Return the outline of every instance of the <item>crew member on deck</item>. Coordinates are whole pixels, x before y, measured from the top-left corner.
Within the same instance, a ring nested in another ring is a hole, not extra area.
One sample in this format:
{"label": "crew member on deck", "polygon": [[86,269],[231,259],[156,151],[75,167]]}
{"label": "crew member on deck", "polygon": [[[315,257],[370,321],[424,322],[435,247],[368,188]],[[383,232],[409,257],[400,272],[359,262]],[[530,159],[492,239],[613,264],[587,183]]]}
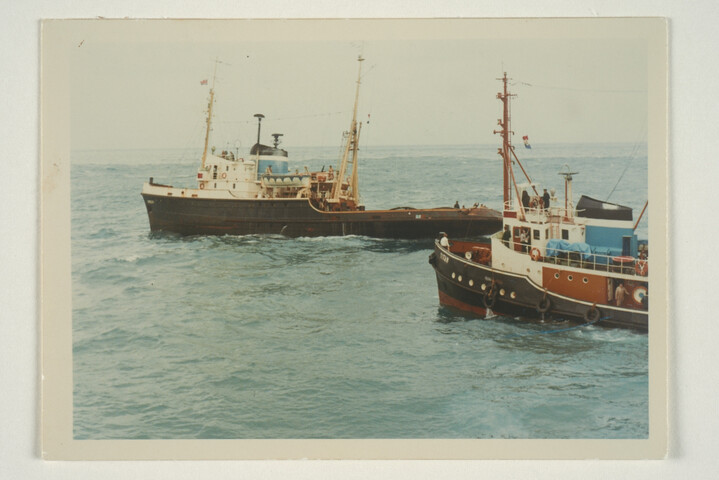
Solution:
{"label": "crew member on deck", "polygon": [[548,210],[550,205],[550,196],[545,187],[544,192],[542,197],[543,201],[543,208],[546,210]]}
{"label": "crew member on deck", "polygon": [[453,208],[459,209],[460,207],[458,201],[456,201]]}
{"label": "crew member on deck", "polygon": [[530,197],[527,191],[523,189],[521,201],[524,208],[528,209],[530,205]]}
{"label": "crew member on deck", "polygon": [[502,237],[502,241],[505,246],[509,247],[509,241],[511,238],[511,233],[509,225],[505,225],[504,231]]}
{"label": "crew member on deck", "polygon": [[529,249],[529,236],[528,229],[521,228],[520,238],[520,242],[522,246],[522,252],[527,253]]}
{"label": "crew member on deck", "polygon": [[622,306],[624,299],[625,295],[628,295],[629,293],[625,287],[623,282],[621,282],[617,287],[615,291],[615,295],[616,303],[617,307]]}
{"label": "crew member on deck", "polygon": [[440,232],[441,237],[440,242],[440,246],[447,249],[449,252],[450,245],[447,234],[444,232]]}

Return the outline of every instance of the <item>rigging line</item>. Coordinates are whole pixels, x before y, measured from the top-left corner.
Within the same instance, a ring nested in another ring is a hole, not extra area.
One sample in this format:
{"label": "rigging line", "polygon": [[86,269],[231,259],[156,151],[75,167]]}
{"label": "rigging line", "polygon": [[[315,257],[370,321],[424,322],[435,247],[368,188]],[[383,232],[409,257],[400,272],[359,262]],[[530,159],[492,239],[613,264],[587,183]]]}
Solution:
{"label": "rigging line", "polygon": [[531,87],[548,89],[569,91],[584,92],[607,93],[647,93],[647,90],[627,90],[605,89],[587,89],[567,87],[550,86],[544,85],[533,84],[526,82],[515,82],[509,84],[513,86],[518,85],[528,86]]}
{"label": "rigging line", "polygon": [[375,68],[377,64],[374,64],[368,68],[360,77],[360,81],[361,81]]}
{"label": "rigging line", "polygon": [[[617,181],[613,188],[610,192],[605,201],[608,201],[611,196],[614,192],[618,186],[626,172],[631,164],[631,162],[635,157],[639,149],[640,141],[638,139],[635,143],[624,170]],[[640,136],[641,139],[644,139],[646,135],[646,131],[647,127],[646,122]]]}
{"label": "rigging line", "polygon": [[581,328],[595,324],[602,320],[612,319],[611,315],[596,320],[579,325],[571,327],[560,329],[539,331],[535,332],[531,332],[519,334],[507,335],[503,338],[520,337],[534,335],[547,334],[564,332],[573,330]]}

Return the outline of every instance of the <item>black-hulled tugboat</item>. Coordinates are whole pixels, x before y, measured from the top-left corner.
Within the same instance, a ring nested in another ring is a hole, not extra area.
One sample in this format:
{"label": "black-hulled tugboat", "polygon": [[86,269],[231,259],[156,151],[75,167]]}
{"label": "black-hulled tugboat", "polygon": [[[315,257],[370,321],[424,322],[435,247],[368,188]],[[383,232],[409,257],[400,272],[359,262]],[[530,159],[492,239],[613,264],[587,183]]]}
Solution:
{"label": "black-hulled tugboat", "polygon": [[502,80],[504,87],[497,97],[503,102],[503,118],[499,122],[503,144],[499,152],[503,160],[503,230],[491,236],[488,242],[453,241],[447,249],[438,239],[429,260],[436,274],[441,305],[484,316],[491,310],[495,314],[527,318],[554,319],[648,331],[648,243],[638,240],[635,231],[644,209],[635,223],[630,208],[582,196],[575,207],[572,200],[572,176],[578,173],[568,170],[559,173],[564,177],[565,199],[558,206],[556,197],[541,193],[527,176],[529,192],[516,182],[513,161],[527,174],[512,147],[509,108],[511,95],[507,90],[506,72]]}
{"label": "black-hulled tugboat", "polygon": [[339,170],[289,172],[287,151],[279,147],[281,134],[274,134],[273,146],[260,144],[262,115],[258,113],[258,137],[246,159],[225,151],[217,155],[208,150],[214,98],[214,84],[210,91],[204,149],[197,177],[197,188],[183,188],[155,183],[153,179],[143,185],[142,193],[147,209],[151,230],[187,235],[243,234],[280,234],[291,237],[311,236],[360,235],[384,238],[430,239],[441,229],[456,238],[470,238],[495,232],[501,227],[501,214],[485,207],[415,209],[402,207],[389,210],[367,211],[360,202],[357,167],[359,140],[362,123],[357,121],[360,76],[358,76],[352,120],[344,144]]}

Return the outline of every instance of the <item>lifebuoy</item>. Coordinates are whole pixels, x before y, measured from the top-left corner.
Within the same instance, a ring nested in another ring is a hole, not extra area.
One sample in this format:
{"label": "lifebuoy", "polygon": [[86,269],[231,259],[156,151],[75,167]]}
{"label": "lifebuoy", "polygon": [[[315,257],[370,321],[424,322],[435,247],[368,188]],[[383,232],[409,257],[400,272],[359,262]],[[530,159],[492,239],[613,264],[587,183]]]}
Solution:
{"label": "lifebuoy", "polygon": [[638,275],[643,276],[647,276],[648,274],[648,263],[644,260],[639,260],[635,265],[635,271]]}
{"label": "lifebuoy", "polygon": [[204,189],[205,187],[205,183],[203,182],[201,182],[199,186],[201,188],[199,189]]}
{"label": "lifebuoy", "polygon": [[541,255],[540,251],[537,247],[533,247],[530,252],[530,257],[533,261],[537,261],[541,259]]}
{"label": "lifebuoy", "polygon": [[586,311],[585,311],[584,315],[584,319],[586,322],[593,323],[599,320],[601,315],[599,310],[595,307],[597,306],[593,306]]}
{"label": "lifebuoy", "polygon": [[540,313],[545,313],[549,311],[551,307],[551,299],[545,296],[537,302],[536,306],[536,310]]}
{"label": "lifebuoy", "polygon": [[227,177],[227,175],[224,171],[221,175],[222,180],[223,179],[226,179]]}
{"label": "lifebuoy", "polygon": [[484,292],[483,299],[483,303],[486,308],[492,308],[494,305],[496,301],[496,293],[493,286]]}
{"label": "lifebuoy", "polygon": [[647,288],[643,286],[637,286],[632,292],[632,296],[634,300],[637,304],[643,304],[644,299],[646,296],[648,292]]}
{"label": "lifebuoy", "polygon": [[464,255],[467,260],[472,260],[473,253],[471,252],[473,251],[469,251],[465,252],[465,255]]}

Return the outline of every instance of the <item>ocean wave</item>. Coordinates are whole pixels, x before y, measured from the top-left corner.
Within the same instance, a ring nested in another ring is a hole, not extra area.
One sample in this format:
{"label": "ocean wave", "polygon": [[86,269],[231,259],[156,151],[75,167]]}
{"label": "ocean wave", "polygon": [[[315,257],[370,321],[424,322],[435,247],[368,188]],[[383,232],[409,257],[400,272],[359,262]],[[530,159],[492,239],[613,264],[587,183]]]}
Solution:
{"label": "ocean wave", "polygon": [[91,239],[100,239],[111,238],[117,236],[118,232],[114,229],[110,227],[104,227],[87,236]]}
{"label": "ocean wave", "polygon": [[[648,337],[622,331],[587,328],[556,334],[534,334],[557,325],[527,323],[510,317],[476,318],[459,314],[439,306],[434,274],[426,259],[433,242],[369,238],[364,236],[291,238],[275,235],[185,237],[151,233],[139,190],[150,176],[176,184],[193,184],[198,160],[177,161],[154,150],[85,157],[115,162],[112,166],[72,164],[73,408],[74,438],[294,438],[425,437],[463,438],[640,437],[647,432]],[[399,205],[428,206],[501,202],[501,166],[494,147],[379,149],[360,158],[360,187],[366,206],[391,207]],[[593,145],[589,148],[536,148],[529,160],[533,180],[564,189],[557,171],[566,163],[583,172],[575,178],[577,192],[583,182],[606,197],[631,150],[624,147],[607,151]],[[643,206],[642,191],[646,191],[646,162],[640,158],[623,179],[612,201],[626,198]],[[327,163],[332,150],[306,156]],[[525,414],[540,408],[553,419]]]}

